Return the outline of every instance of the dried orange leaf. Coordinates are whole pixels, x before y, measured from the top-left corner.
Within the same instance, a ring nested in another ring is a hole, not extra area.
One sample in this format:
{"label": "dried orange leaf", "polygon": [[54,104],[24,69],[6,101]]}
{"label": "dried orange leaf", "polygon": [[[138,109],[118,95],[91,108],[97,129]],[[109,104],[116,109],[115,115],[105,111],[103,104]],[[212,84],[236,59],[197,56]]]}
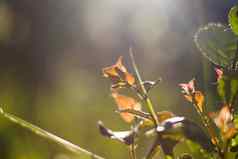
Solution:
{"label": "dried orange leaf", "polygon": [[135,83],[135,79],[134,76],[129,73],[124,65],[123,66],[122,60],[122,56],[120,56],[117,61],[116,64],[112,65],[113,66],[106,67],[102,69],[103,75],[105,77],[110,78],[113,84],[113,85],[117,85],[119,83],[124,83],[124,85],[129,84],[129,85],[133,85]]}
{"label": "dried orange leaf", "polygon": [[216,145],[219,141],[218,140],[216,137],[212,137],[211,140],[212,144]]}
{"label": "dried orange leaf", "polygon": [[130,73],[126,72],[125,73],[125,80],[129,85],[133,85],[135,82],[135,80],[134,75],[133,77]]}
{"label": "dried orange leaf", "polygon": [[226,106],[223,106],[218,115],[214,120],[216,125],[220,128],[224,128],[227,124],[231,122],[233,118],[231,113],[230,110],[229,106],[225,105]]}
{"label": "dried orange leaf", "polygon": [[115,70],[114,66],[109,67],[103,68],[102,72],[103,72],[104,77],[118,76],[116,69]]}
{"label": "dried orange leaf", "polygon": [[216,125],[221,131],[221,133],[224,140],[232,138],[236,133],[237,135],[237,130],[234,125],[233,121],[233,117],[229,106],[225,104],[218,113],[210,113],[210,117],[213,118],[214,122]]}
{"label": "dried orange leaf", "polygon": [[227,140],[227,139],[231,139],[233,137],[237,134],[237,129],[233,126],[231,127],[230,127],[227,131],[222,134],[223,138]]}
{"label": "dried orange leaf", "polygon": [[[123,95],[118,94],[117,92],[113,91],[112,93],[112,97],[113,97],[117,105],[119,110],[129,109],[140,110],[141,110],[141,104],[134,99],[135,98],[125,96]],[[133,121],[135,117],[136,116],[130,113],[124,112],[123,112],[119,114],[121,115],[121,116],[124,120],[125,121],[129,123]]]}
{"label": "dried orange leaf", "polygon": [[203,105],[204,101],[204,98],[205,100],[203,93],[199,91],[195,91],[194,95],[194,99],[196,103],[196,106],[198,106],[198,108],[202,113],[203,111],[203,107],[204,103]]}
{"label": "dried orange leaf", "polygon": [[108,67],[103,68],[102,71],[104,76],[107,77],[119,76],[119,74],[117,70],[117,69],[122,68],[124,71],[125,69],[122,64],[122,56],[120,56],[117,61],[116,64],[113,65]]}

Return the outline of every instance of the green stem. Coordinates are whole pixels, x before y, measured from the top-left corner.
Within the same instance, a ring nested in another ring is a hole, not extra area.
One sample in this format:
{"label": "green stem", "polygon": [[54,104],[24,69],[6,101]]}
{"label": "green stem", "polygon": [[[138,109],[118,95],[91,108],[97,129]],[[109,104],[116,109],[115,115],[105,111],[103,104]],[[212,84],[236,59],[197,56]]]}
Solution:
{"label": "green stem", "polygon": [[195,98],[194,100],[194,96],[192,99],[194,104],[193,104],[202,121],[202,123],[206,129],[208,133],[212,140],[212,143],[216,148],[218,152],[220,157],[223,158],[222,155],[223,157],[223,153],[219,145],[220,142],[216,134],[214,129],[212,128],[210,118],[201,111],[200,110],[197,104]]}
{"label": "green stem", "polygon": [[168,155],[167,156],[166,154],[165,159],[173,159],[173,157]]}
{"label": "green stem", "polygon": [[131,146],[130,144],[129,150],[130,158],[132,159],[136,159],[135,145],[134,142]]}
{"label": "green stem", "polygon": [[158,125],[159,123],[157,116],[154,110],[153,105],[150,99],[147,95],[148,94],[143,84],[143,82],[140,74],[136,64],[134,56],[132,50],[132,49],[131,47],[129,51],[133,67],[135,72],[140,85],[143,93],[145,97],[145,100],[147,104],[147,108],[153,119],[155,125]]}
{"label": "green stem", "polygon": [[86,155],[91,157],[95,159],[104,159],[104,158],[97,155],[76,145],[75,145],[70,142],[63,139],[36,126],[14,115],[4,112],[2,108],[0,106],[0,114],[6,119],[12,122],[21,126],[22,127],[27,129],[40,136],[56,143],[60,145],[66,149],[76,154],[81,155],[85,154]]}

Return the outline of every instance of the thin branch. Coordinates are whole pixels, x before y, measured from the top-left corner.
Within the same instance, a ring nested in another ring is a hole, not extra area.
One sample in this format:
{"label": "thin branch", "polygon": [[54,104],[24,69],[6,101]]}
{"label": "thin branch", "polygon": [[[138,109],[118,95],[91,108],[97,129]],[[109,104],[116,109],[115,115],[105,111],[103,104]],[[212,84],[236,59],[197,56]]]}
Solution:
{"label": "thin branch", "polygon": [[150,114],[149,113],[145,113],[145,112],[132,109],[124,109],[120,110],[116,110],[116,112],[121,113],[129,113],[134,115],[140,118],[152,120],[152,118]]}
{"label": "thin branch", "polygon": [[70,151],[79,155],[83,155],[83,154],[91,157],[95,159],[104,159],[104,158],[97,155],[76,145],[75,145],[68,141],[63,139],[36,126],[16,116],[3,111],[3,110],[0,106],[0,114],[6,119],[16,124],[21,126],[22,127],[27,129],[40,136],[56,143],[60,145],[66,149]]}
{"label": "thin branch", "polygon": [[216,136],[216,135],[215,131],[211,125],[211,122],[209,117],[198,109],[198,106],[196,100],[194,99],[194,95],[193,98],[192,97],[194,107],[199,115],[202,122],[202,123],[206,129],[208,133],[211,138],[211,141],[212,143],[216,148],[218,152],[220,157],[224,156],[223,155],[223,151],[222,153],[221,149],[219,145],[219,142],[222,142],[218,140],[220,139]]}
{"label": "thin branch", "polygon": [[150,114],[152,115],[153,119],[155,125],[158,125],[159,123],[157,116],[155,112],[151,101],[150,98],[148,98],[146,89],[145,88],[143,84],[143,82],[138,69],[136,64],[132,49],[131,47],[129,50],[129,53],[131,58],[132,64],[138,80],[141,87],[142,91],[145,96],[145,100],[147,104],[147,108]]}
{"label": "thin branch", "polygon": [[129,146],[129,150],[130,158],[132,159],[136,159],[135,145],[133,141],[132,145]]}

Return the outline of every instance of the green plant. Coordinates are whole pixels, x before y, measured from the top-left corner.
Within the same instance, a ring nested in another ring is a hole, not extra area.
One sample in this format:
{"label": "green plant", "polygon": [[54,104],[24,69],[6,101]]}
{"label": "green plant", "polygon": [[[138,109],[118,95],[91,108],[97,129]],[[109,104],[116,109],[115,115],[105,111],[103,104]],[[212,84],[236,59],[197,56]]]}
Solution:
{"label": "green plant", "polygon": [[[99,124],[99,128],[102,135],[112,139],[118,140],[129,146],[130,155],[131,159],[136,159],[136,152],[137,142],[140,138],[140,134],[152,134],[156,136],[153,143],[148,150],[148,153],[143,156],[147,159],[152,158],[162,149],[166,158],[175,158],[173,149],[177,143],[186,140],[190,140],[190,146],[192,142],[200,144],[204,157],[209,158],[219,158],[224,159],[238,156],[236,151],[238,147],[237,134],[237,110],[236,110],[238,99],[238,29],[238,7],[236,6],[229,11],[229,21],[231,28],[219,23],[211,23],[199,29],[195,35],[195,42],[198,48],[204,56],[216,66],[215,71],[217,75],[217,92],[221,100],[220,110],[217,112],[207,112],[207,109],[204,92],[197,90],[195,78],[187,83],[183,83],[179,85],[186,100],[192,104],[196,110],[198,115],[201,119],[204,130],[198,126],[198,124],[182,116],[177,116],[171,112],[164,111],[160,112],[156,112],[150,99],[148,93],[159,81],[143,81],[140,75],[131,49],[130,50],[131,59],[136,77],[129,73],[126,68],[122,63],[122,57],[119,58],[116,64],[103,69],[104,76],[110,79],[112,83],[111,89],[113,97],[118,107],[118,111],[124,120],[132,125],[131,130],[117,132],[106,128],[100,120]],[[134,91],[137,99],[119,94],[119,92],[125,89]],[[191,158],[192,154],[182,155],[178,158]],[[144,104],[148,112],[143,112],[141,106]]]}
{"label": "green plant", "polygon": [[[215,71],[217,75],[216,85],[221,105],[217,112],[208,112],[207,110],[205,93],[199,90],[196,84],[196,80],[192,79],[187,83],[178,84],[181,88],[184,98],[193,105],[203,125],[199,126],[198,122],[193,121],[183,116],[178,116],[171,112],[167,111],[163,111],[157,112],[154,108],[152,101],[149,96],[149,92],[161,82],[160,78],[154,81],[143,80],[140,74],[136,64],[132,49],[129,50],[132,64],[136,76],[132,75],[123,64],[122,57],[117,60],[116,64],[103,69],[103,75],[111,80],[111,93],[118,107],[116,111],[122,117],[124,121],[130,124],[131,129],[123,131],[114,131],[104,126],[102,121],[97,122],[101,134],[106,137],[121,142],[127,146],[129,151],[129,155],[131,159],[139,158],[137,155],[138,142],[143,135],[149,138],[153,138],[151,145],[145,145],[147,151],[142,158],[149,159],[154,158],[158,155],[168,159],[175,158],[186,159],[194,157],[194,154],[199,153],[204,158],[212,158],[229,159],[238,157],[238,137],[237,133],[238,125],[238,113],[237,109],[238,103],[238,6],[234,6],[230,11],[228,16],[230,27],[219,23],[210,23],[197,31],[194,38],[196,45],[203,55],[206,58],[215,65]],[[99,159],[104,159],[97,155],[71,143],[32,124],[4,111],[0,107],[0,114],[6,119],[21,126],[46,139],[52,141],[77,154]],[[181,142],[185,142],[191,149],[191,153],[184,153],[177,156],[174,153],[174,147]],[[124,90],[133,94],[133,96],[125,95]]]}

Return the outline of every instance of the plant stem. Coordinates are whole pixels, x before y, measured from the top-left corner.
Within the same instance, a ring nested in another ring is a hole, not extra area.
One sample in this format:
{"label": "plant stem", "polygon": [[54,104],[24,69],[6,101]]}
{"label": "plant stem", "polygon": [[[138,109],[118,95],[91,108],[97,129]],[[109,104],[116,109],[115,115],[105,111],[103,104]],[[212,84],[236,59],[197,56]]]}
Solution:
{"label": "plant stem", "polygon": [[166,154],[165,159],[173,159],[173,157],[168,155],[167,156]]}
{"label": "plant stem", "polygon": [[4,112],[2,108],[0,106],[0,114],[6,119],[18,125],[31,131],[37,135],[47,139],[56,143],[60,145],[66,149],[74,153],[79,155],[83,155],[83,154],[91,157],[95,159],[104,159],[104,158],[97,155],[76,145],[75,145],[68,141],[63,139],[36,126],[14,115]]}
{"label": "plant stem", "polygon": [[134,142],[131,146],[130,144],[129,150],[130,156],[131,159],[136,159],[135,146]]}
{"label": "plant stem", "polygon": [[145,97],[145,100],[147,104],[147,108],[153,119],[155,125],[156,127],[159,123],[157,116],[154,110],[153,105],[149,97],[148,98],[148,94],[143,84],[143,82],[138,69],[136,64],[132,49],[131,47],[129,50],[129,53],[131,58],[132,64],[138,80],[143,93]]}
{"label": "plant stem", "polygon": [[220,157],[222,158],[224,157],[222,157],[223,155],[223,154],[219,145],[219,141],[220,142],[216,135],[216,134],[213,128],[212,129],[210,118],[201,111],[198,106],[195,99],[194,98],[193,96],[193,103],[195,104],[193,104],[195,108],[201,119],[204,126],[207,130],[208,133],[211,138],[211,141],[212,143],[216,148],[218,152]]}

